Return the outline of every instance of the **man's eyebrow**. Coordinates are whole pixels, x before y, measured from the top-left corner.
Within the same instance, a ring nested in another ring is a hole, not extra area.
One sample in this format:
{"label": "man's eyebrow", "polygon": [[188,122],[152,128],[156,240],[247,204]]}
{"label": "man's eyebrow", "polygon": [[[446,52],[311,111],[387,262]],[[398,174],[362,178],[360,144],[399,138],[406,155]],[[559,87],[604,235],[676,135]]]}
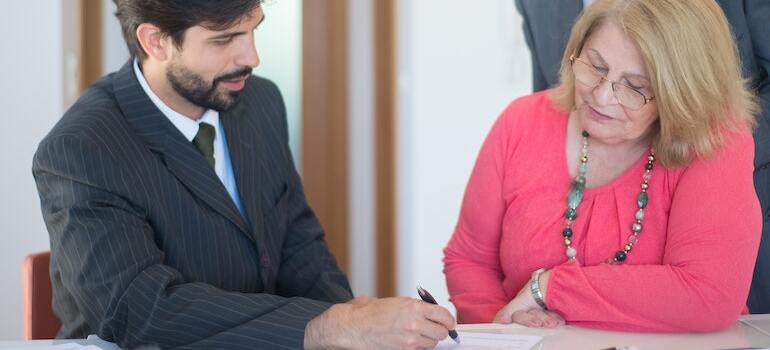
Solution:
{"label": "man's eyebrow", "polygon": [[[208,40],[213,40],[228,39],[241,35],[247,34],[247,32],[243,31],[239,31],[237,32],[227,32],[216,35],[209,38]],[[263,14],[262,18],[252,30],[256,30],[264,21],[266,16]]]}

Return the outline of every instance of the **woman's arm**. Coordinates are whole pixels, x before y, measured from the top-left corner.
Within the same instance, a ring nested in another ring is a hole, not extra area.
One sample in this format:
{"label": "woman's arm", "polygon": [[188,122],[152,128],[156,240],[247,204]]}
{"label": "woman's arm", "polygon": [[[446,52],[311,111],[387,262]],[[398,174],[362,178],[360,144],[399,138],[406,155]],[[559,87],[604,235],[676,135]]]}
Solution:
{"label": "woman's arm", "polygon": [[506,111],[496,122],[483,144],[467,186],[458,222],[452,237],[444,252],[445,273],[451,300],[458,310],[458,322],[463,323],[491,322],[498,310],[509,301],[510,297],[506,295],[502,286],[503,274],[499,260],[499,243],[505,204],[502,190],[506,156],[510,150],[510,128]]}

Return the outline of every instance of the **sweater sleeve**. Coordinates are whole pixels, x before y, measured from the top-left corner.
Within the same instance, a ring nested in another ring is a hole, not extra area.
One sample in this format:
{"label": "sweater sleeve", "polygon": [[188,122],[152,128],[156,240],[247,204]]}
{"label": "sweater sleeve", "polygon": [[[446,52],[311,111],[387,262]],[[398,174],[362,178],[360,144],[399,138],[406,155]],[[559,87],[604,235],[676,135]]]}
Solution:
{"label": "sweater sleeve", "polygon": [[601,265],[587,267],[566,263],[553,268],[546,294],[546,303],[570,323],[612,329],[662,331],[714,331],[728,327],[744,310],[761,232],[761,214],[757,198],[752,185],[753,155],[753,142],[749,133],[735,135],[711,159],[694,161],[684,170],[674,190],[669,217],[665,248],[661,265]]}
{"label": "sweater sleeve", "polygon": [[450,298],[457,309],[458,323],[475,323],[488,322],[493,319],[497,311],[510,300],[502,287],[503,273],[499,260],[499,244],[505,205],[503,194],[503,183],[506,158],[511,148],[510,122],[511,106],[493,126],[484,143],[478,156],[466,189],[458,222],[448,246],[444,250],[444,272],[446,276]]}

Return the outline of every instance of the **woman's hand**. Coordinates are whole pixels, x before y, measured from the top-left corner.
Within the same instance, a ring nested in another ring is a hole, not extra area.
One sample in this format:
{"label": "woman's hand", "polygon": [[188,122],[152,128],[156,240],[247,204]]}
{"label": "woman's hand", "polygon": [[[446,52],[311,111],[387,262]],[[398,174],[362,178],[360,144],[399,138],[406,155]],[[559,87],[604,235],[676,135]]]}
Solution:
{"label": "woman's hand", "polygon": [[[531,327],[546,327],[551,328],[566,324],[564,319],[556,313],[542,309],[536,302],[531,292],[528,281],[513,299],[497,313],[494,322],[503,324],[516,323]],[[545,292],[550,274],[550,271],[546,271],[540,275],[540,289]]]}

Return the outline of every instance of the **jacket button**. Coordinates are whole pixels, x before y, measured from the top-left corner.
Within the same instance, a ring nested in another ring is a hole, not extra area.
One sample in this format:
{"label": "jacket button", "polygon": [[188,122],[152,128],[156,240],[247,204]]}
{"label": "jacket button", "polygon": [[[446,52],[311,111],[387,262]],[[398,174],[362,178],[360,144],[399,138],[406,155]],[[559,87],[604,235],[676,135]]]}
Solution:
{"label": "jacket button", "polygon": [[263,255],[261,259],[261,266],[265,268],[269,268],[270,266],[270,259],[267,255]]}

